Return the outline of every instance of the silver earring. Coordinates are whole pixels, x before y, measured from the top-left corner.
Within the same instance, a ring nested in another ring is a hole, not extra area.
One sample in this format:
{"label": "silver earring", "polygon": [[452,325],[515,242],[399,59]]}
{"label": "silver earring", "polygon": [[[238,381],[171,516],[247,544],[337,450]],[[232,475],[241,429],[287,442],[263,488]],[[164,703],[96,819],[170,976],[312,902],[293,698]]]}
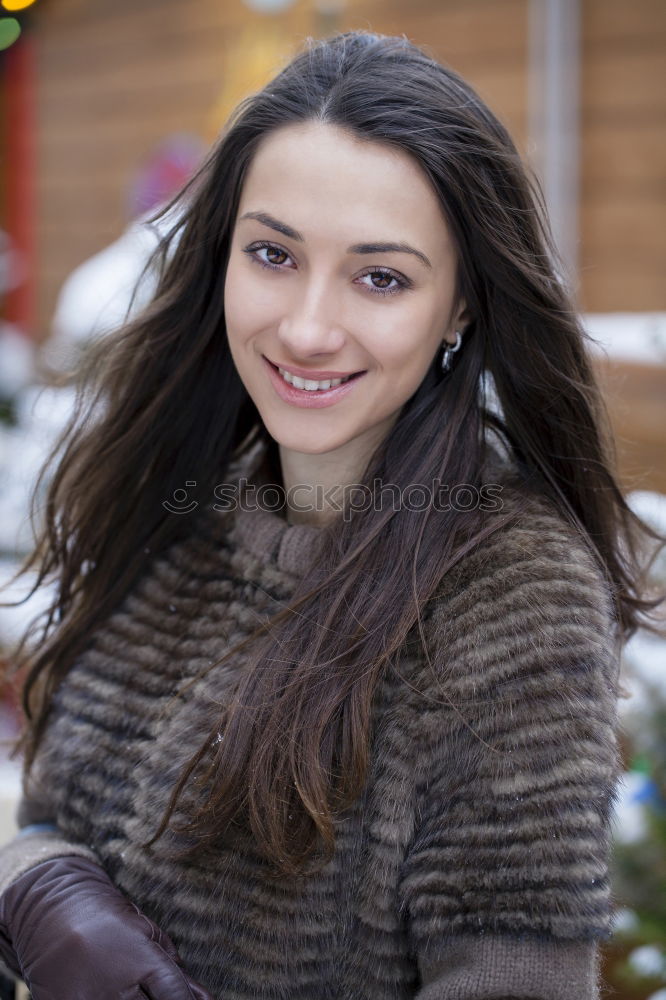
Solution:
{"label": "silver earring", "polygon": [[460,348],[462,341],[462,336],[460,331],[455,331],[456,341],[455,345],[448,344],[448,342],[444,341],[444,348],[441,360],[441,367],[443,372],[447,372],[450,368],[453,354]]}

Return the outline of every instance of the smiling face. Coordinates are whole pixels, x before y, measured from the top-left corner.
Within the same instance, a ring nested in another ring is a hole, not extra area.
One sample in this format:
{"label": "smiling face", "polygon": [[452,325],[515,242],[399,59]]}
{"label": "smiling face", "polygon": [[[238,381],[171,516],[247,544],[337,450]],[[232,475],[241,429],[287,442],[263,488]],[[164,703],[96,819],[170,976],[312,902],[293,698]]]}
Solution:
{"label": "smiling face", "polygon": [[[444,339],[454,342],[454,330],[461,326],[463,304],[453,312],[457,257],[436,195],[415,161],[405,153],[377,143],[358,140],[337,127],[318,123],[288,125],[268,135],[251,162],[242,190],[230,250],[224,290],[227,334],[236,368],[270,435],[285,449],[302,454],[335,456],[346,468],[363,463],[395,421],[403,404],[414,394]],[[278,368],[309,377],[309,383],[287,384]],[[339,388],[326,388],[327,379],[355,375]],[[314,380],[323,381],[324,388],[315,388]]]}

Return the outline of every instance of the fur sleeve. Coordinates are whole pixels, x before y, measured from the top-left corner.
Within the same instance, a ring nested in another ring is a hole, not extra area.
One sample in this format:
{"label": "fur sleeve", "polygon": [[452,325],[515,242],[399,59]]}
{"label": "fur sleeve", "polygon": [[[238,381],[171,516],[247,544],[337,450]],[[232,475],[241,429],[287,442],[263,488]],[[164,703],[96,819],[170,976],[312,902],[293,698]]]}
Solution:
{"label": "fur sleeve", "polygon": [[449,581],[427,621],[432,672],[424,672],[426,700],[417,723],[421,744],[417,826],[402,871],[400,901],[421,975],[420,1000],[485,1000],[502,996],[540,1000],[592,1000],[598,996],[598,943],[611,935],[611,888],[609,883],[610,819],[621,768],[617,737],[617,653],[610,598],[602,575],[584,544],[552,513],[526,517],[505,532],[497,532],[467,564],[465,578]]}
{"label": "fur sleeve", "polygon": [[16,810],[16,821],[20,832],[0,847],[0,895],[25,872],[44,861],[63,856],[78,855],[99,864],[101,863],[95,852],[88,846],[65,836],[58,828],[56,811],[46,786],[37,776],[40,769],[41,758],[38,754],[31,772],[23,775],[23,793]]}

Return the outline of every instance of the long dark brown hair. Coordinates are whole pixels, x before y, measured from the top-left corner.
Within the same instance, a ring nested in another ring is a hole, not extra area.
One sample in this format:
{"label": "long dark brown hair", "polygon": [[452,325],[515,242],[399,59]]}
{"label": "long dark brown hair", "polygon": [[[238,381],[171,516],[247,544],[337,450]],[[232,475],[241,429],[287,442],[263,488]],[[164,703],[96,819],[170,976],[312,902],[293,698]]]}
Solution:
{"label": "long dark brown hair", "polygon": [[[630,510],[620,491],[608,418],[588,357],[585,334],[552,241],[539,184],[526,170],[505,127],[464,80],[406,39],[356,31],[312,41],[261,91],[242,100],[200,171],[162,218],[164,234],[152,263],[158,280],[151,302],[140,314],[91,348],[80,369],[76,412],[41,474],[34,496],[49,473],[40,513],[36,547],[20,571],[37,568],[37,583],[56,581],[56,596],[43,620],[36,652],[27,652],[29,629],[20,645],[16,663],[27,672],[22,696],[27,722],[20,744],[30,767],[43,734],[53,694],[98,625],[117,607],[153,559],[188,530],[188,519],[168,514],[161,502],[189,479],[196,479],[202,495],[210,495],[231,462],[267,432],[235,369],[226,337],[222,289],[243,179],[260,141],[282,125],[313,121],[329,123],[363,138],[408,153],[434,186],[457,248],[457,302],[466,302],[470,319],[450,373],[443,376],[437,358],[366,467],[363,480],[372,495],[373,483],[479,483],[491,430],[520,469],[521,489],[547,498],[584,539],[608,582],[621,641],[648,621],[659,600],[645,597],[647,537],[664,542]],[[192,837],[185,854],[213,849],[240,823],[251,830],[258,846],[281,872],[301,872],[322,844],[329,858],[334,846],[334,814],[352,803],[362,790],[368,766],[373,691],[414,628],[423,642],[421,613],[451,567],[512,514],[388,508],[373,504],[325,533],[321,557],[299,582],[291,604],[244,641],[247,659],[232,704],[216,717],[180,777],[153,841],[167,828],[183,789],[199,788],[200,805],[178,829]]]}

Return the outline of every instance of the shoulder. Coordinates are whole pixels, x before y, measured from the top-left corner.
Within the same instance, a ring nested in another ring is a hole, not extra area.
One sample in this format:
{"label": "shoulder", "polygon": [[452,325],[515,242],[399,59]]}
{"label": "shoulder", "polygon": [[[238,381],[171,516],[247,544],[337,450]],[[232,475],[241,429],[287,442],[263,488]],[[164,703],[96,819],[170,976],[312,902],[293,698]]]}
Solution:
{"label": "shoulder", "polygon": [[583,691],[594,685],[611,713],[611,701],[616,694],[619,654],[611,592],[602,569],[590,545],[550,502],[543,497],[521,495],[512,484],[503,489],[504,514],[513,510],[517,514],[457,563],[442,581],[423,613],[427,657],[418,686],[422,690],[445,689],[459,704],[492,705],[495,719],[503,707],[510,713],[517,702],[540,698],[567,699],[580,705]]}
{"label": "shoulder", "polygon": [[498,530],[447,574],[424,619],[427,655],[408,694],[411,745],[416,747],[418,819],[405,866],[401,889],[415,939],[426,949],[429,941],[463,933],[516,934],[582,942],[608,935],[610,925],[609,822],[621,767],[617,730],[617,651],[610,593],[590,547],[547,501],[531,497],[518,517]]}
{"label": "shoulder", "polygon": [[[599,560],[590,543],[547,498],[531,494],[521,494],[514,484],[502,485],[502,522],[499,527],[460,560],[441,581],[425,612],[434,632],[444,616],[447,623],[445,631],[449,633],[452,620],[481,634],[502,624],[503,630],[519,629],[569,618],[598,625],[610,625],[614,619],[610,589]],[[490,513],[487,524],[491,528],[494,514]]]}

